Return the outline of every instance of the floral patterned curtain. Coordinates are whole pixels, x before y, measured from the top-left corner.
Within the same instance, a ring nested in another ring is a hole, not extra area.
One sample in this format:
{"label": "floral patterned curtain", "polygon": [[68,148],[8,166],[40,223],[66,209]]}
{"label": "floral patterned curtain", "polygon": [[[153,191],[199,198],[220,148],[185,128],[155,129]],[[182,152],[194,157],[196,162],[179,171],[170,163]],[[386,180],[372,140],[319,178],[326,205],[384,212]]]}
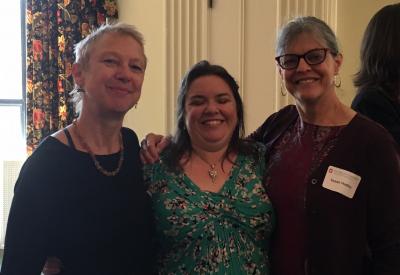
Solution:
{"label": "floral patterned curtain", "polygon": [[74,61],[73,45],[86,36],[95,28],[106,22],[106,18],[115,20],[118,16],[116,0],[26,0],[26,27],[27,55],[26,59],[27,119],[27,149],[29,154],[36,148],[42,139],[71,123],[74,116],[73,106],[69,101],[69,93],[73,87],[73,82],[71,74],[71,68]]}

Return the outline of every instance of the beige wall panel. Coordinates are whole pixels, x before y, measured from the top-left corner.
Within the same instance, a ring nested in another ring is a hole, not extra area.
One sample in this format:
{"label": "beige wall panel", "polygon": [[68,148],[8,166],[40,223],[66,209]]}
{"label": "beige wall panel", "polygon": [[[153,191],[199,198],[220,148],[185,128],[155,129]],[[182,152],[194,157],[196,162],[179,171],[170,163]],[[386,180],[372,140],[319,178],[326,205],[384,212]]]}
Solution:
{"label": "beige wall panel", "polygon": [[241,45],[243,32],[242,27],[242,22],[243,18],[242,11],[242,4],[243,0],[213,0],[213,7],[210,11],[209,24],[209,60],[213,63],[219,64],[223,66],[233,75],[240,85],[241,80]]}
{"label": "beige wall panel", "polygon": [[277,11],[276,1],[254,0],[250,1],[246,1],[245,12],[244,68],[243,97],[245,105],[245,114],[246,132],[249,134],[262,124],[266,118],[276,110],[276,96],[275,81],[277,72],[274,60],[274,52],[276,32],[277,27],[276,24]]}

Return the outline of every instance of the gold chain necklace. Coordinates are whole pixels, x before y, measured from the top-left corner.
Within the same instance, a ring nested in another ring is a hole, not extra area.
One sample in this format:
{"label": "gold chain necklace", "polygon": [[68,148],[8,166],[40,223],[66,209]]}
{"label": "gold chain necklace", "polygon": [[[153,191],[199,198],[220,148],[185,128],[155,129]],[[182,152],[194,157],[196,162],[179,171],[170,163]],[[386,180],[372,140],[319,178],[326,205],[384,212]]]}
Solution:
{"label": "gold chain necklace", "polygon": [[119,133],[120,153],[118,164],[116,169],[112,171],[108,171],[101,166],[101,165],[92,151],[79,132],[77,122],[74,118],[73,123],[73,124],[75,128],[75,132],[80,142],[84,149],[88,152],[92,159],[97,170],[106,176],[114,176],[118,174],[122,166],[124,159],[124,149],[121,132]]}
{"label": "gold chain necklace", "polygon": [[210,163],[200,155],[197,153],[193,151],[199,158],[201,160],[208,165],[209,165],[208,174],[211,179],[212,183],[215,183],[215,181],[218,175],[218,171],[216,169],[216,164],[214,163],[215,164]]}

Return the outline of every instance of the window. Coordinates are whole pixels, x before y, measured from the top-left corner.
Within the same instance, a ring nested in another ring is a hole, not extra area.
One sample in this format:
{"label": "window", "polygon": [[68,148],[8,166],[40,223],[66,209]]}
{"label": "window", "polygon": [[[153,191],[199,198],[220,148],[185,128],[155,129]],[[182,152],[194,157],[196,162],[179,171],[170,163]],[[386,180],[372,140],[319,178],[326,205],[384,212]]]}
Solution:
{"label": "window", "polygon": [[[25,0],[19,1],[2,1],[2,6],[0,20],[0,35],[2,43],[0,43],[0,53],[2,63],[0,67],[0,81],[1,85],[0,94],[0,126],[1,130],[0,139],[0,229],[1,237],[0,244],[2,244],[6,222],[13,192],[13,186],[15,182],[15,177],[18,173],[19,165],[26,157],[25,134],[26,116],[25,107]],[[17,171],[13,168],[18,167]]]}
{"label": "window", "polygon": [[22,7],[24,1],[5,1],[2,4],[2,14],[0,17],[0,25],[3,26],[0,30],[0,35],[2,38],[2,43],[0,43],[0,51],[2,63],[0,67],[0,81],[1,85],[0,100],[0,126],[2,130],[0,137],[0,144],[1,158],[10,160],[23,158],[25,154],[25,58],[25,46],[21,46],[25,43],[25,26],[24,19]]}

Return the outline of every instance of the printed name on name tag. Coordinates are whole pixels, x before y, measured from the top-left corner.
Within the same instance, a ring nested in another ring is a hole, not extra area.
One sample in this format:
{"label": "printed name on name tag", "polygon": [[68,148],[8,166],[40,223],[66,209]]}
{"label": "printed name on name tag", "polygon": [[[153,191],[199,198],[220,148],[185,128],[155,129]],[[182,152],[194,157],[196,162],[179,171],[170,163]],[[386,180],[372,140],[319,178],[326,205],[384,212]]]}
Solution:
{"label": "printed name on name tag", "polygon": [[353,198],[353,197],[361,179],[361,177],[349,171],[332,166],[329,166],[322,185],[323,187],[332,191],[337,192],[349,198]]}

